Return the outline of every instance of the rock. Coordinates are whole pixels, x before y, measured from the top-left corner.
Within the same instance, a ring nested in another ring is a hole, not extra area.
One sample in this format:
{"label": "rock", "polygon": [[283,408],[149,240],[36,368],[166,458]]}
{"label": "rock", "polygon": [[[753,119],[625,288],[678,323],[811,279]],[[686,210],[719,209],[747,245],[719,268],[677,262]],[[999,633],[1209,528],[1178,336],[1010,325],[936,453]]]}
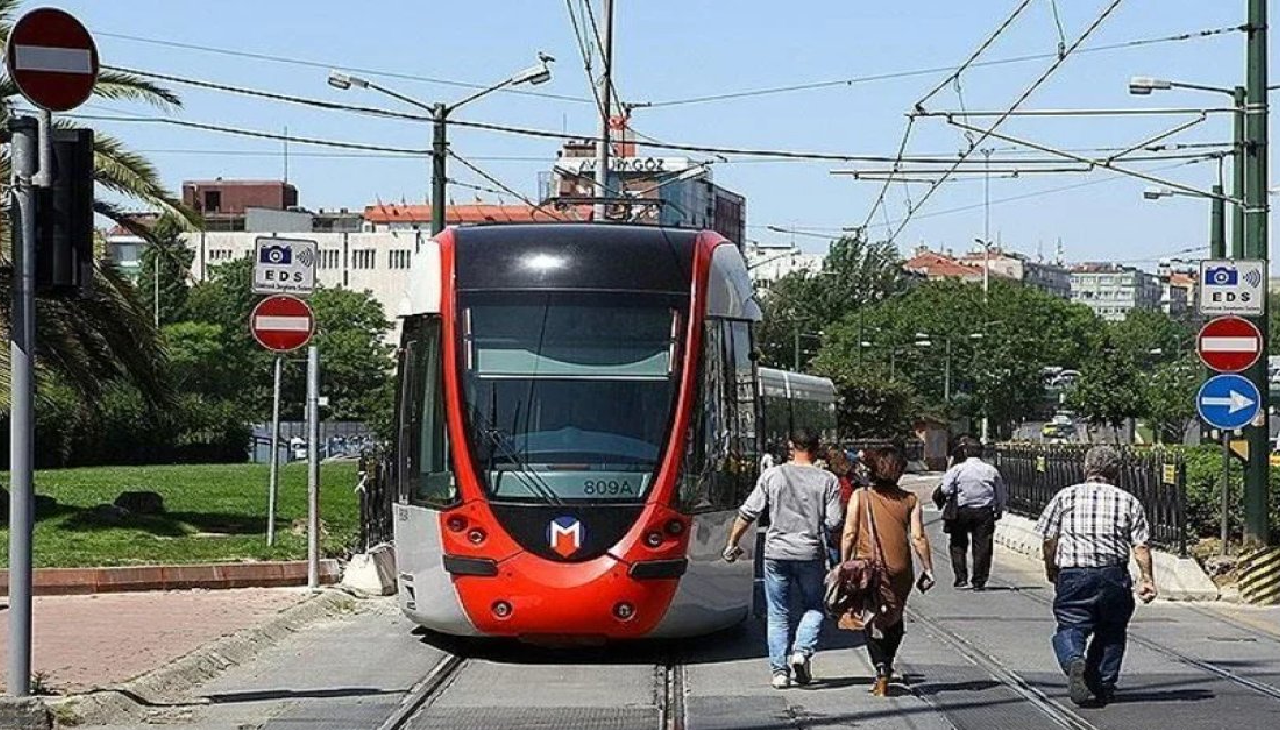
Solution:
{"label": "rock", "polygon": [[120,494],[114,502],[115,505],[135,514],[146,515],[159,515],[164,514],[165,510],[162,496],[155,492],[149,491],[127,491]]}
{"label": "rock", "polygon": [[1211,578],[1223,576],[1235,570],[1237,563],[1237,558],[1233,556],[1213,556],[1204,560],[1204,568]]}
{"label": "rock", "polygon": [[370,596],[381,596],[392,595],[397,591],[395,559],[394,552],[389,544],[380,544],[372,548],[367,552],[354,555],[343,571],[341,582],[341,587],[359,595]]}
{"label": "rock", "polygon": [[97,523],[102,524],[116,525],[122,523],[129,518],[132,513],[128,510],[115,504],[99,504],[88,509],[85,516]]}

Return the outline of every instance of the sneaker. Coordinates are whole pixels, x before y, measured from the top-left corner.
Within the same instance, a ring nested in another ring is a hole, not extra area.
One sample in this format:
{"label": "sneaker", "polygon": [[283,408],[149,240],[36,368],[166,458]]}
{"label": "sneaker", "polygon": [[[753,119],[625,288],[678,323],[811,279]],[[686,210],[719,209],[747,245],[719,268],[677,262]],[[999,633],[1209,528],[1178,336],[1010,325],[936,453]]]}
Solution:
{"label": "sneaker", "polygon": [[789,688],[791,684],[788,674],[784,672],[777,672],[773,674],[772,687],[780,690]]}
{"label": "sneaker", "polygon": [[1086,680],[1086,661],[1082,658],[1078,658],[1071,661],[1068,668],[1068,685],[1070,700],[1079,707],[1089,702],[1092,694]]}
{"label": "sneaker", "polygon": [[953,583],[953,587],[958,589],[960,588],[964,588],[968,586],[968,579],[956,578]]}
{"label": "sneaker", "polygon": [[808,685],[812,680],[810,668],[810,658],[800,652],[795,652],[790,657],[789,664],[793,675],[797,684],[802,685]]}
{"label": "sneaker", "polygon": [[976,581],[973,585],[972,590],[976,592],[982,592],[986,590],[986,583],[977,583]]}
{"label": "sneaker", "polygon": [[1098,705],[1103,707],[1114,702],[1115,696],[1115,687],[1105,687],[1100,689],[1095,693]]}

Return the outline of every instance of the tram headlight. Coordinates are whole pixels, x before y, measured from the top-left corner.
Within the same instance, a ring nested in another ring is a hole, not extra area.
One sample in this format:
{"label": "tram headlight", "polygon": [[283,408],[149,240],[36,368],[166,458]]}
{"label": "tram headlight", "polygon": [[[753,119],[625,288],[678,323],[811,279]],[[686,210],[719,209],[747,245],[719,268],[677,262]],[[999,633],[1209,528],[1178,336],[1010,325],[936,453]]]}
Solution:
{"label": "tram headlight", "polygon": [[663,534],[657,531],[651,531],[646,534],[644,538],[645,544],[652,548],[657,548],[661,546],[663,542]]}
{"label": "tram headlight", "polygon": [[453,532],[462,532],[466,526],[466,521],[463,517],[455,515],[448,518],[446,524],[448,529]]}
{"label": "tram headlight", "polygon": [[477,545],[483,543],[486,537],[486,533],[480,528],[475,528],[468,532],[468,539],[472,544]]}
{"label": "tram headlight", "polygon": [[613,613],[616,618],[620,620],[625,621],[632,619],[635,615],[635,606],[626,602],[620,602],[614,606]]}
{"label": "tram headlight", "polygon": [[671,519],[666,523],[664,528],[667,533],[674,536],[682,534],[685,528],[683,521],[676,519]]}
{"label": "tram headlight", "polygon": [[513,610],[511,604],[505,601],[497,601],[492,604],[491,609],[495,617],[502,619],[508,618],[511,614]]}

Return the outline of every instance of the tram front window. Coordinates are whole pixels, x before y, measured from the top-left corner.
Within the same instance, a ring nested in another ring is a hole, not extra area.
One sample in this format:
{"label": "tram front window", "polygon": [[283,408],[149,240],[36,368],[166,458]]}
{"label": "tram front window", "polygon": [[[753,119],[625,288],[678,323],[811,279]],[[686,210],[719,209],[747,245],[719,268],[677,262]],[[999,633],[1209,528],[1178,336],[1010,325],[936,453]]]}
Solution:
{"label": "tram front window", "polygon": [[642,500],[655,475],[668,432],[677,377],[677,348],[680,320],[676,299],[638,295],[525,292],[468,296],[463,320],[465,391],[474,452],[491,498],[502,502],[632,502]]}

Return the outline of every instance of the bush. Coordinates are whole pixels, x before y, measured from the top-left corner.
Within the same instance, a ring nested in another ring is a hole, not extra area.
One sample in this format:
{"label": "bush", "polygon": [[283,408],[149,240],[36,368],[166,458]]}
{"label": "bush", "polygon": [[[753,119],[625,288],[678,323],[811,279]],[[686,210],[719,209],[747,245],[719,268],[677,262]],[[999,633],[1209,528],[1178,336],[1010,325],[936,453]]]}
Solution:
{"label": "bush", "polygon": [[[1184,448],[1187,470],[1186,501],[1188,526],[1193,536],[1212,537],[1220,535],[1223,467],[1221,447],[1216,444]],[[1230,490],[1229,527],[1231,535],[1238,538],[1243,531],[1243,469],[1238,459],[1231,457],[1230,462]],[[1271,468],[1270,473],[1270,525],[1273,533],[1280,532],[1280,469]]]}

